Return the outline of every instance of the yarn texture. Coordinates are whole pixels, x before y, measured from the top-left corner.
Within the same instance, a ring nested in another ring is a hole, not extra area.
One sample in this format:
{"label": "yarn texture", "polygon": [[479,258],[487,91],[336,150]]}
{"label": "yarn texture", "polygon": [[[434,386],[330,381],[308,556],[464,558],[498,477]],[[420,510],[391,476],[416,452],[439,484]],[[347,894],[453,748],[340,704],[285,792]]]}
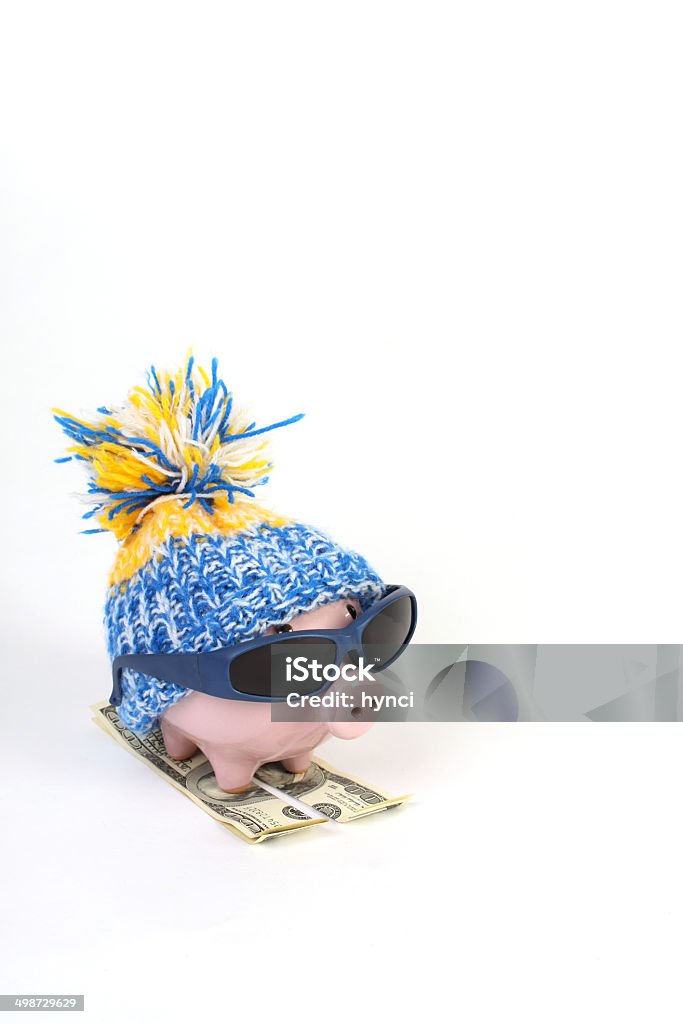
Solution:
{"label": "yarn texture", "polygon": [[[84,462],[89,475],[86,519],[95,519],[99,526],[84,533],[113,532],[120,543],[111,575],[104,616],[110,658],[122,654],[204,652],[260,636],[270,627],[337,599],[357,598],[364,609],[385,592],[383,581],[360,554],[342,548],[322,531],[278,515],[257,503],[253,489],[267,482],[270,467],[267,432],[300,420],[300,415],[259,429],[236,405],[213,360],[210,375],[196,365],[191,354],[180,372],[160,374],[152,367],[148,375],[148,389],[135,387],[117,410],[101,406],[96,417],[82,419],[54,409],[55,418],[71,441],[67,457]],[[122,676],[121,720],[133,731],[143,736],[155,726],[161,713],[189,693],[188,689],[128,670]]]}

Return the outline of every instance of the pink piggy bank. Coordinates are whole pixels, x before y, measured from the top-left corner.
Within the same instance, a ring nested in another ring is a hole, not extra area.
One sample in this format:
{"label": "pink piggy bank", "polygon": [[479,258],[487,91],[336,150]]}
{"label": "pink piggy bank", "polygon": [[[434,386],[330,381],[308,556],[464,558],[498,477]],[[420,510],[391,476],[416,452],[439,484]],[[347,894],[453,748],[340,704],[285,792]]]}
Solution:
{"label": "pink piggy bank", "polygon": [[[205,754],[213,769],[218,785],[227,792],[234,793],[249,789],[254,774],[262,764],[278,760],[288,772],[299,773],[308,770],[314,749],[330,735],[345,739],[357,738],[372,726],[371,712],[357,707],[349,711],[334,709],[332,721],[298,722],[272,721],[270,704],[232,700],[193,691],[161,716],[161,729],[168,755],[177,759],[187,759],[199,749]],[[299,615],[288,623],[293,630],[339,629],[361,611],[357,600],[341,600]],[[266,635],[276,631],[271,626]]]}

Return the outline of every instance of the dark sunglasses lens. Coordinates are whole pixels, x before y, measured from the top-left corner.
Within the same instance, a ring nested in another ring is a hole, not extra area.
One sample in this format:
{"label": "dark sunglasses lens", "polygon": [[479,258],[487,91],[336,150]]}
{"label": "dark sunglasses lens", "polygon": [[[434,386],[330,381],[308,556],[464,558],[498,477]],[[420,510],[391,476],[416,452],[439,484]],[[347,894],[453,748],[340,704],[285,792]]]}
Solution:
{"label": "dark sunglasses lens", "polygon": [[400,650],[407,639],[411,629],[413,617],[412,602],[407,595],[396,600],[382,610],[369,621],[363,630],[362,639],[364,654],[367,660],[373,660],[379,668],[392,659]]}
{"label": "dark sunglasses lens", "polygon": [[[230,665],[230,680],[234,689],[243,694],[271,699],[285,699],[289,693],[305,694],[314,693],[326,684],[320,677],[321,669],[336,662],[336,645],[333,641],[314,637],[297,638],[295,633],[273,643],[254,649],[236,657]],[[315,669],[312,663],[317,663],[319,667]]]}

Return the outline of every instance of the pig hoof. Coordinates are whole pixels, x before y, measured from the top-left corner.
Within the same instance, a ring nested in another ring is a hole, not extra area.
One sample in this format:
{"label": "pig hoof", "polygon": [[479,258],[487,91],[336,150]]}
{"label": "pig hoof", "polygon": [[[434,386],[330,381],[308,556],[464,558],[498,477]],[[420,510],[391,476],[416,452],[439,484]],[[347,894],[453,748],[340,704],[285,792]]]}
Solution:
{"label": "pig hoof", "polygon": [[167,754],[174,760],[184,760],[189,758],[197,752],[197,747],[196,743],[185,736],[178,730],[162,719],[161,724],[162,735]]}
{"label": "pig hoof", "polygon": [[254,786],[253,776],[256,766],[243,767],[222,763],[219,757],[211,757],[206,754],[213,770],[218,787],[225,792],[233,794],[245,792]]}
{"label": "pig hoof", "polygon": [[307,771],[311,764],[311,759],[310,755],[302,755],[293,757],[282,759],[281,764],[286,771],[293,774],[299,774]]}

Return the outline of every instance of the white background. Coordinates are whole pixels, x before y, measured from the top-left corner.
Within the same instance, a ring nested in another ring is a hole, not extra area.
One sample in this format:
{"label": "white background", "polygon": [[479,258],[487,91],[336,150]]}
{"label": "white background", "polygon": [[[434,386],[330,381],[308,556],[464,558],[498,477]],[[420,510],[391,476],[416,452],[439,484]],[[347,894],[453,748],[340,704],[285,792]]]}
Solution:
{"label": "white background", "polygon": [[466,1021],[680,1020],[681,731],[670,726],[382,726],[355,744],[329,743],[326,758],[392,791],[414,791],[414,803],[397,812],[248,849],[92,728],[87,705],[108,694],[108,673],[100,622],[112,538],[79,536],[79,467],[52,464],[64,447],[48,408],[77,411],[119,401],[152,361],[173,366],[192,344],[198,357],[218,355],[226,381],[262,423],[305,411],[307,419],[277,436],[270,502],[362,551],[388,580],[410,584],[420,596],[422,641],[680,643],[681,311],[681,8],[675,3],[343,3],[14,3],[0,4],[0,232],[2,363],[2,792],[0,990],[85,993],[88,1019],[113,1022],[132,1006],[134,1020],[294,1019],[452,1015]]}

